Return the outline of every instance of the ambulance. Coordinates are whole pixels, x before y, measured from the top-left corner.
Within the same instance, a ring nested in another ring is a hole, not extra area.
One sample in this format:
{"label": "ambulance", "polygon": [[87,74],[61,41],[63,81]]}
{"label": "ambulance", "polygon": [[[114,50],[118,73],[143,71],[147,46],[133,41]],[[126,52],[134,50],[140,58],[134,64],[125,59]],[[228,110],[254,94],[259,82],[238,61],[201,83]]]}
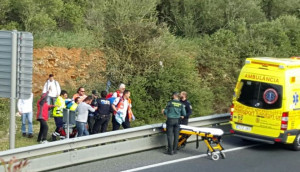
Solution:
{"label": "ambulance", "polygon": [[239,76],[236,86],[234,90],[233,103],[231,107],[231,112],[230,121],[232,129],[229,131],[234,135],[247,140],[251,140],[273,144],[277,142],[287,144],[294,150],[300,150],[300,103],[299,99],[300,89],[300,57],[284,58],[260,57],[258,58],[247,58]]}

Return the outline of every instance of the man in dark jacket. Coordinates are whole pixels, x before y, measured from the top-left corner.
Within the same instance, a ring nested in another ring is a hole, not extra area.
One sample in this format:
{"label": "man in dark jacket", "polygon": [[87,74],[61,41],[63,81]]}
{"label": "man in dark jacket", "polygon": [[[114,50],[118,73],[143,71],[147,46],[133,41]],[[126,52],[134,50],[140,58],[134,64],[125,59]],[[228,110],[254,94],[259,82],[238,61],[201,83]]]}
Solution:
{"label": "man in dark jacket", "polygon": [[186,116],[180,120],[180,124],[187,125],[188,125],[188,120],[189,118],[192,113],[192,107],[191,103],[187,100],[187,92],[183,91],[180,94],[181,103],[185,106],[186,114]]}
{"label": "man in dark jacket", "polygon": [[[90,112],[89,110],[88,119],[88,125],[89,129],[88,130],[90,134],[93,134],[93,127],[95,123],[95,121],[94,117],[96,113],[96,111],[94,112]],[[94,108],[94,107],[98,107],[98,102],[99,100],[98,95],[99,95],[97,90],[92,90],[92,97],[93,99],[90,105]]]}
{"label": "man in dark jacket", "polygon": [[93,134],[96,134],[100,132],[103,133],[107,131],[108,123],[110,119],[111,115],[111,114],[113,111],[109,100],[106,99],[107,93],[106,91],[102,91],[101,93],[101,97],[98,101],[98,108],[95,118],[94,116],[95,122],[95,123],[93,127]]}
{"label": "man in dark jacket", "polygon": [[165,109],[163,109],[163,113],[167,118],[166,124],[167,126],[167,130],[168,150],[168,154],[172,155],[177,153],[177,149],[179,134],[179,128],[180,130],[179,122],[179,118],[184,118],[185,115],[186,117],[186,112],[184,106],[179,100],[179,93],[175,92],[172,96],[173,99],[167,103],[167,105]]}

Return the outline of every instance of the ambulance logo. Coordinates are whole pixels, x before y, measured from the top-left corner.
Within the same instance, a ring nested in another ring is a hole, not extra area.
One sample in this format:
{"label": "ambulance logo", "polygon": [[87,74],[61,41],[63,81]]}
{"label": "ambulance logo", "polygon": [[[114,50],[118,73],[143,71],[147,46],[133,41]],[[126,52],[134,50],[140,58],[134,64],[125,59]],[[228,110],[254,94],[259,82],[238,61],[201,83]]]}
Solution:
{"label": "ambulance logo", "polygon": [[295,94],[293,96],[293,103],[296,105],[298,103],[299,99],[299,96],[296,91]]}
{"label": "ambulance logo", "polygon": [[263,98],[265,102],[265,103],[270,104],[274,104],[278,99],[278,94],[276,90],[272,88],[270,88],[266,90],[265,91],[263,95]]}

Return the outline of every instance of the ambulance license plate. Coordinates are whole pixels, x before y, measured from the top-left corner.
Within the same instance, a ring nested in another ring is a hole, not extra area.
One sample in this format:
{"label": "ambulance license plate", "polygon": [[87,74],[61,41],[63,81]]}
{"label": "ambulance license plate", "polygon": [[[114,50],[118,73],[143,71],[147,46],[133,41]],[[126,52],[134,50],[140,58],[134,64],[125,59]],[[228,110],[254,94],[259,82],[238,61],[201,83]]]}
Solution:
{"label": "ambulance license plate", "polygon": [[252,129],[252,127],[241,125],[236,125],[236,129],[241,130],[247,131],[251,131]]}

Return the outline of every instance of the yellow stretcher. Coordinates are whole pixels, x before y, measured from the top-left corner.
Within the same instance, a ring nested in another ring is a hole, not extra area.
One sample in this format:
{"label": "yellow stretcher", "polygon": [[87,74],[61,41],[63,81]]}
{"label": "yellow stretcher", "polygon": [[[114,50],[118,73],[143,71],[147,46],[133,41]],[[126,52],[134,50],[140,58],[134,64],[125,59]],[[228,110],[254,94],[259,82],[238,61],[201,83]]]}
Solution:
{"label": "yellow stretcher", "polygon": [[[207,155],[211,157],[212,160],[219,160],[220,156],[221,156],[222,160],[226,158],[225,154],[222,152],[224,149],[221,145],[220,143],[222,135],[224,134],[223,130],[215,128],[195,127],[193,127],[185,125],[180,125],[180,129],[178,145],[178,149],[182,148],[184,147],[187,140],[191,135],[196,135],[197,140],[196,143],[196,150],[199,146],[199,141],[203,140],[208,149],[207,150]],[[163,130],[166,131],[166,124],[163,124]]]}

